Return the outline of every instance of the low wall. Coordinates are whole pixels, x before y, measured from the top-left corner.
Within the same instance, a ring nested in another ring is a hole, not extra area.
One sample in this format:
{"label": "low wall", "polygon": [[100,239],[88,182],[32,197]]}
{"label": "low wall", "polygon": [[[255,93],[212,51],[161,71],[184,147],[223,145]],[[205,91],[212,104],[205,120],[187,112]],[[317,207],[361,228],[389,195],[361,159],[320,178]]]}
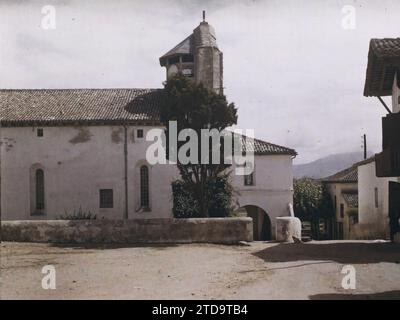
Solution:
{"label": "low wall", "polygon": [[390,236],[389,230],[389,226],[386,226],[381,224],[377,222],[378,223],[370,224],[364,224],[360,223],[352,225],[350,229],[348,238],[354,240],[367,240],[384,239],[388,239]]}
{"label": "low wall", "polygon": [[71,243],[191,243],[196,242],[230,244],[238,243],[240,241],[253,241],[253,234],[252,218],[208,218],[178,219],[143,219],[121,220],[67,220],[1,221],[1,241],[32,242]]}

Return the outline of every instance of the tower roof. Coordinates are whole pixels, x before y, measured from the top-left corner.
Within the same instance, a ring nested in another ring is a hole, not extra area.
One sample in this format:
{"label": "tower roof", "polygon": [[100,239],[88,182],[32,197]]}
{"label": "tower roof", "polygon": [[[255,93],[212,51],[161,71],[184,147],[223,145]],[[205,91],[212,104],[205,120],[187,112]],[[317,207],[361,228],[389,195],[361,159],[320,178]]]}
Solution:
{"label": "tower roof", "polygon": [[172,49],[165,54],[161,57],[160,58],[160,62],[161,66],[165,66],[166,64],[166,60],[170,57],[177,55],[186,54],[193,54],[193,34],[192,34],[186,38]]}
{"label": "tower roof", "polygon": [[207,22],[203,21],[194,29],[192,34],[187,37],[177,45],[170,50],[165,54],[159,58],[161,67],[167,65],[167,59],[179,55],[190,54],[194,54],[195,47],[208,46],[217,47],[216,41],[216,37],[214,28]]}

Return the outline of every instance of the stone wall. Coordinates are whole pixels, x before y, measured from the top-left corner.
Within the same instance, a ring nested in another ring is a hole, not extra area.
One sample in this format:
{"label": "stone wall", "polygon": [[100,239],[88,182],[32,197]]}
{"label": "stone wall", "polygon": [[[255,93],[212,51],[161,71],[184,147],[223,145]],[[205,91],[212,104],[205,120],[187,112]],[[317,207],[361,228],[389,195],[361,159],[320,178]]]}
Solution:
{"label": "stone wall", "polygon": [[351,226],[349,234],[349,239],[358,240],[362,240],[389,239],[390,236],[389,225],[381,221],[377,221],[374,223],[365,224],[361,223],[355,224]]}
{"label": "stone wall", "polygon": [[121,220],[63,220],[7,221],[1,221],[1,241],[34,242],[69,243],[190,243],[194,242],[232,244],[242,241],[253,241],[252,218],[244,218],[170,219],[143,219]]}

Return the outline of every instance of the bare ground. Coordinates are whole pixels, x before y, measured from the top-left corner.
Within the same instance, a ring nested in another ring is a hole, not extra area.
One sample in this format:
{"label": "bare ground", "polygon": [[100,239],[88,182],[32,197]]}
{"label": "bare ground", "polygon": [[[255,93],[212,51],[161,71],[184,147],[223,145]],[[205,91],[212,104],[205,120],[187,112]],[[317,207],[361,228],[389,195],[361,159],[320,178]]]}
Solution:
{"label": "bare ground", "polygon": [[[229,246],[205,244],[158,246],[86,246],[25,243],[1,243],[1,299],[374,299],[387,298],[400,299],[400,245],[384,242],[359,241],[355,242],[335,241],[325,241],[302,244],[285,244],[254,242],[249,246]],[[54,265],[56,272],[56,290],[44,290],[40,284],[43,276],[41,272],[43,265]],[[344,290],[341,285],[343,276],[341,272],[343,265],[353,265],[356,270],[356,289]]]}

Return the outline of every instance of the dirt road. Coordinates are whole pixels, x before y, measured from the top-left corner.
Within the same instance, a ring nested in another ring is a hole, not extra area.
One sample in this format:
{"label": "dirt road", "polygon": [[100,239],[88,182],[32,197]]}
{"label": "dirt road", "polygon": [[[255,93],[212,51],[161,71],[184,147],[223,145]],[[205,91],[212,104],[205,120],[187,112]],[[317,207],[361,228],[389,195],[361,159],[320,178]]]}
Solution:
{"label": "dirt road", "polygon": [[[400,298],[400,245],[390,243],[368,242],[325,241],[302,244],[253,243],[249,246],[229,246],[200,244],[161,246],[132,246],[128,247],[108,246],[61,246],[45,244],[21,243],[1,243],[1,299],[200,299],[305,299]],[[56,272],[56,290],[43,289],[41,283],[44,276],[41,272],[44,265],[54,265]],[[353,265],[356,272],[356,289],[343,289],[341,284],[344,276],[341,272],[344,265]]]}

